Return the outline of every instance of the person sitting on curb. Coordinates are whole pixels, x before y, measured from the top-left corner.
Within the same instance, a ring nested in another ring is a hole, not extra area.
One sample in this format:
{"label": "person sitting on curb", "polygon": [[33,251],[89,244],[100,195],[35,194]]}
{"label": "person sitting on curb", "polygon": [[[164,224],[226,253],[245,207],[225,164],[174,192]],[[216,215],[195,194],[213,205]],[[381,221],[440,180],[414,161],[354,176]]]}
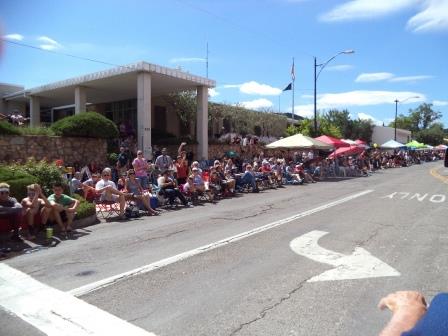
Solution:
{"label": "person sitting on curb", "polygon": [[28,239],[32,240],[35,239],[35,234],[36,230],[34,220],[36,214],[40,214],[41,225],[45,226],[50,215],[52,210],[52,206],[48,200],[43,193],[41,187],[37,184],[32,184],[27,187],[27,197],[22,200],[21,204],[24,210],[24,214],[28,229]]}
{"label": "person sitting on curb", "polygon": [[23,242],[19,235],[19,230],[22,218],[22,204],[18,203],[16,199],[10,196],[10,186],[6,183],[0,183],[0,219],[7,219],[13,231],[13,235],[11,236],[11,240],[17,242]]}
{"label": "person sitting on curb", "polygon": [[428,310],[425,298],[421,293],[413,291],[399,291],[382,298],[378,306],[381,310],[387,308],[391,310],[393,314],[391,319],[387,325],[380,334],[380,336],[444,336],[448,335],[448,293],[439,293],[433,299]]}
{"label": "person sitting on curb", "polygon": [[113,202],[119,203],[119,208],[120,216],[119,214],[120,219],[126,219],[125,212],[125,204],[126,206],[125,194],[117,189],[117,187],[114,182],[110,180],[111,178],[111,168],[105,168],[102,172],[102,179],[96,183],[95,189],[98,194],[101,194],[100,201],[104,201]]}
{"label": "person sitting on curb", "polygon": [[50,214],[50,219],[56,222],[60,228],[62,237],[70,237],[72,234],[72,224],[75,214],[80,202],[77,200],[67,195],[63,194],[63,185],[60,183],[54,183],[53,186],[53,193],[48,198],[49,203],[52,205],[52,210]]}
{"label": "person sitting on curb", "polygon": [[169,176],[170,170],[164,170],[161,175],[158,179],[158,185],[160,189],[159,194],[163,195],[169,199],[170,206],[173,208],[175,206],[174,203],[176,198],[179,198],[182,203],[185,207],[192,207],[192,205],[186,200],[184,196],[179,190],[176,185],[175,180]]}

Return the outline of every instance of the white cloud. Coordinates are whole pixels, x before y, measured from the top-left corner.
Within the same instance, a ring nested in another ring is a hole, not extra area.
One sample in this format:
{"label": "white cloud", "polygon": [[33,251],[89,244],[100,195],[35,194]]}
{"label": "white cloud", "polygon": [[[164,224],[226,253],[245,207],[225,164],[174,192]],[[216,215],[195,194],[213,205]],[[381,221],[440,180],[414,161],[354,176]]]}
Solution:
{"label": "white cloud", "polygon": [[386,80],[390,79],[394,77],[394,74],[386,72],[380,72],[378,73],[363,73],[358,76],[355,81],[356,82],[373,82]]}
{"label": "white cloud", "polygon": [[208,91],[208,95],[211,97],[215,97],[219,95],[221,94],[215,90],[217,89],[213,88],[209,88]]}
{"label": "white cloud", "polygon": [[354,68],[352,65],[332,65],[334,66],[329,66],[324,69],[327,71],[346,71],[350,70]]}
{"label": "white cloud", "polygon": [[383,121],[381,121],[370,115],[362,112],[359,112],[358,114],[358,118],[362,120],[371,120],[374,124],[378,125],[382,125],[383,123]]}
{"label": "white cloud", "polygon": [[255,109],[268,108],[273,106],[273,104],[270,100],[263,98],[259,99],[258,99],[250,101],[241,102],[240,105],[248,109]]}
{"label": "white cloud", "polygon": [[24,36],[20,34],[15,33],[17,34],[12,34],[4,35],[3,38],[5,39],[18,41],[22,41],[24,38]]}
{"label": "white cloud", "polygon": [[377,73],[363,73],[359,75],[355,80],[355,82],[361,82],[359,83],[370,82],[384,81],[395,82],[404,82],[415,83],[419,81],[433,78],[433,76],[424,75],[404,76],[395,76],[394,74],[386,72],[381,72]]}
{"label": "white cloud", "polygon": [[[314,115],[314,105],[312,104],[308,104],[304,105],[298,105],[294,106],[294,113],[300,116],[307,118],[313,117]],[[293,109],[289,108],[289,112],[293,111],[291,110]]]}
{"label": "white cloud", "polygon": [[226,88],[238,88],[241,93],[252,95],[268,95],[273,96],[282,94],[282,90],[278,88],[276,88],[266,84],[261,84],[255,81],[251,81],[241,84],[232,84],[224,85],[221,87]]}
{"label": "white cloud", "polygon": [[173,58],[168,61],[171,63],[187,63],[198,62],[202,62],[200,63],[206,62],[206,60],[205,58],[189,57],[182,57],[178,58]]}
{"label": "white cloud", "polygon": [[439,31],[448,30],[448,1],[444,0],[427,0],[425,3],[425,9],[411,18],[407,23],[407,27],[415,32],[420,32]]}
{"label": "white cloud", "polygon": [[422,75],[418,75],[416,76],[408,76],[394,77],[390,79],[390,82],[416,82],[421,80],[432,79],[433,77],[434,76]]}
{"label": "white cloud", "polygon": [[445,101],[435,100],[431,103],[435,106],[448,106],[448,101]]}
{"label": "white cloud", "polygon": [[[423,93],[404,91],[354,91],[338,93],[325,93],[318,96],[317,103],[317,110],[323,110],[335,108],[347,108],[359,106],[372,106],[386,104],[395,104],[395,100],[403,101],[403,104],[407,104],[426,101],[426,97]],[[306,104],[304,105],[295,105],[295,113],[305,117],[309,117],[314,115],[314,104]],[[418,98],[408,98],[411,97],[418,97]]]}
{"label": "white cloud", "polygon": [[[385,104],[393,104],[397,98],[399,101],[406,100],[406,103],[424,102],[427,98],[424,94],[416,92],[400,91],[368,91],[359,90],[357,91],[353,91],[338,93],[331,93],[323,94],[318,100],[318,107],[322,109],[333,108],[342,108],[350,106],[365,106]],[[418,98],[407,99],[410,97],[418,97]]]}
{"label": "white cloud", "polygon": [[421,32],[444,31],[448,30],[448,1],[444,0],[351,0],[337,6],[319,17],[320,21],[330,22],[364,20],[387,16],[407,9],[415,9],[419,12],[408,20],[407,27],[414,32]]}
{"label": "white cloud", "polygon": [[314,95],[308,94],[305,94],[301,95],[301,98],[306,99],[313,99],[314,97]]}
{"label": "white cloud", "polygon": [[55,40],[47,36],[41,36],[37,38],[38,41],[43,43],[40,46],[41,49],[48,50],[53,50],[58,49],[62,47],[60,43],[59,43]]}
{"label": "white cloud", "polygon": [[37,38],[37,40],[46,44],[59,45],[59,43],[53,39],[50,38],[46,36],[41,36]]}
{"label": "white cloud", "polygon": [[328,22],[343,21],[362,19],[368,19],[378,17],[382,17],[399,11],[413,6],[422,0],[353,0],[337,6],[330,11],[320,16],[320,20]]}

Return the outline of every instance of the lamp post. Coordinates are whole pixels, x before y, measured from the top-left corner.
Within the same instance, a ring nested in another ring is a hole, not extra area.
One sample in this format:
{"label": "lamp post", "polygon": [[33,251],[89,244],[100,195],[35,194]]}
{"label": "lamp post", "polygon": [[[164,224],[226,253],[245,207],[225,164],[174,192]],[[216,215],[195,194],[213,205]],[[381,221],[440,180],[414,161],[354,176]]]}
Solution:
{"label": "lamp post", "polygon": [[395,114],[394,131],[394,140],[397,141],[397,119],[398,103],[402,103],[410,99],[421,98],[418,96],[412,96],[400,101],[397,99],[395,99]]}
{"label": "lamp post", "polygon": [[[339,52],[327,60],[327,61],[320,64],[317,64],[317,59],[318,58],[314,57],[314,131],[316,137],[317,135],[317,80],[320,74],[327,64],[331,62],[333,59],[342,54],[352,54],[356,51],[349,49],[351,50],[347,50]],[[317,67],[320,67],[320,69],[317,73]]]}

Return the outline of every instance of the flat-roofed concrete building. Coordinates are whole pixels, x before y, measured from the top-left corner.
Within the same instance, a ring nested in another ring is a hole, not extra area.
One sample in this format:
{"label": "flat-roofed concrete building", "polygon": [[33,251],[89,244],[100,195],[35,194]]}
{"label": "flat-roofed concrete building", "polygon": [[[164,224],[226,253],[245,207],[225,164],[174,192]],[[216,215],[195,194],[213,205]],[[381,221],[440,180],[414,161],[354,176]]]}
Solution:
{"label": "flat-roofed concrete building", "polygon": [[147,158],[152,145],[151,129],[159,129],[177,135],[181,135],[192,130],[182,130],[177,115],[166,108],[160,98],[166,94],[188,90],[196,90],[197,94],[196,139],[198,143],[197,152],[198,159],[207,158],[208,148],[208,89],[215,86],[215,81],[178,70],[141,61],[133,64],[118,67],[28,89],[16,85],[0,84],[0,113],[7,115],[15,109],[30,117],[30,126],[39,126],[42,122],[51,123],[66,116],[85,112],[88,108],[104,115],[117,123],[128,122],[136,129],[138,147],[143,149]]}

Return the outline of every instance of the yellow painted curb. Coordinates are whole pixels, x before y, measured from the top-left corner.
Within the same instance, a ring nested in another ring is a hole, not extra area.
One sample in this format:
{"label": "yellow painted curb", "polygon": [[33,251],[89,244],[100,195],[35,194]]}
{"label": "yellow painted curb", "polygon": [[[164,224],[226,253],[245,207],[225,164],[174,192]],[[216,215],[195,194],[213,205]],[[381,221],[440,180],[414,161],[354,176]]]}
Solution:
{"label": "yellow painted curb", "polygon": [[441,168],[440,167],[438,168],[434,168],[430,170],[430,174],[437,179],[441,180],[444,183],[448,184],[448,177],[443,176],[438,173],[437,170]]}

